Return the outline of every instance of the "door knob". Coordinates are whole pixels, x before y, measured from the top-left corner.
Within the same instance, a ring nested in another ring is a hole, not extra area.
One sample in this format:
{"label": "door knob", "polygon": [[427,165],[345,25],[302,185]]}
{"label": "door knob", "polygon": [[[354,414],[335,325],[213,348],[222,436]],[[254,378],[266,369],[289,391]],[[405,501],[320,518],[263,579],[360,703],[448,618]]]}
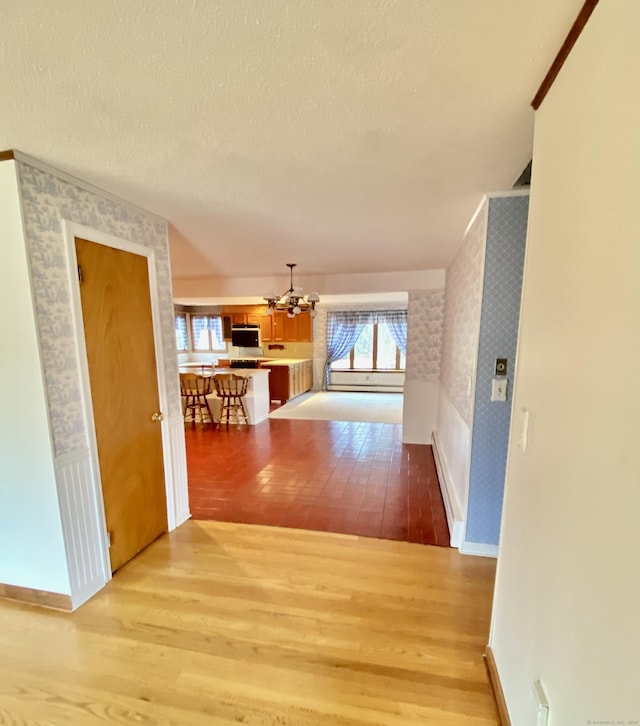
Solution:
{"label": "door knob", "polygon": [[154,422],[162,422],[164,417],[163,418],[163,414],[159,412],[154,412],[150,419]]}

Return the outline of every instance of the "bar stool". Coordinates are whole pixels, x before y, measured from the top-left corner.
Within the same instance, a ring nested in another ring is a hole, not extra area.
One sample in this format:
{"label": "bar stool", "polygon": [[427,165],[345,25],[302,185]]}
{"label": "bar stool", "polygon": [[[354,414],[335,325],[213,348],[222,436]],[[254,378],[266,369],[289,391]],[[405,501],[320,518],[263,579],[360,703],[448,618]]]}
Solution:
{"label": "bar stool", "polygon": [[212,376],[203,376],[192,373],[180,373],[180,382],[181,394],[183,401],[183,416],[186,421],[189,415],[193,425],[198,418],[203,425],[205,422],[205,415],[210,423],[215,423],[206,396],[212,392],[211,387]]}
{"label": "bar stool", "polygon": [[[238,424],[243,423],[248,425],[248,419],[243,399],[247,391],[248,381],[246,377],[233,374],[217,374],[213,378],[217,396],[221,399],[221,407],[219,420],[219,424],[226,423],[227,427],[233,417]],[[244,421],[240,420],[242,417]]]}

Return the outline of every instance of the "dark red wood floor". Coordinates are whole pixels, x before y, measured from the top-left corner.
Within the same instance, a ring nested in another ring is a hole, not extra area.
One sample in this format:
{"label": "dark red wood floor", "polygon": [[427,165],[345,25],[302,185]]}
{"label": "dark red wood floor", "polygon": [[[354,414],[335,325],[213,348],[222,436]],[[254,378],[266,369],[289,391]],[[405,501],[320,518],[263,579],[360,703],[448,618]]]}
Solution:
{"label": "dark red wood floor", "polygon": [[401,444],[401,424],[392,424],[270,419],[256,426],[215,429],[210,425],[185,426],[186,438],[190,505],[193,518],[269,525],[352,534],[444,546],[449,546],[449,533],[431,449],[428,445]]}

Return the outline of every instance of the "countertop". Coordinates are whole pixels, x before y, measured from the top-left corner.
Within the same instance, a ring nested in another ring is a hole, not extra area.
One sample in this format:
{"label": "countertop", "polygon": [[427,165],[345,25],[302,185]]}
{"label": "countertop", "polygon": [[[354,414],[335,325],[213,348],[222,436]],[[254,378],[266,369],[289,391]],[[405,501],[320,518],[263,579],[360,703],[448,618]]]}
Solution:
{"label": "countertop", "polygon": [[273,359],[266,362],[262,365],[266,367],[277,366],[288,366],[309,361],[313,360],[309,358],[295,359],[294,358],[288,359],[283,358],[281,359]]}
{"label": "countertop", "polygon": [[230,373],[242,376],[248,377],[261,374],[268,375],[270,370],[266,369],[244,368],[230,368],[226,367],[218,368],[208,368],[203,371],[200,370],[201,366],[196,369],[191,367],[179,366],[179,373],[193,373],[200,375],[209,376],[219,374],[228,374]]}

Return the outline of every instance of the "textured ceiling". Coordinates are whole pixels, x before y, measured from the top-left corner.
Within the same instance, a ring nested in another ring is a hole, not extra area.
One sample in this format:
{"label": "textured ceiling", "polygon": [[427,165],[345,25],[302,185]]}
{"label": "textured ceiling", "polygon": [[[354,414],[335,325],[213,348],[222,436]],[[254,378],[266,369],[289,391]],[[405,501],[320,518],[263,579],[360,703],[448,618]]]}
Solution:
{"label": "textured ceiling", "polygon": [[283,272],[285,262],[296,261],[301,272],[315,274],[417,270],[448,265],[482,192],[509,189],[531,157],[533,113],[528,105],[582,5],[582,0],[229,0],[0,0],[2,39],[0,46],[0,149],[16,149],[168,218],[173,226],[172,258],[175,276],[257,276]]}

